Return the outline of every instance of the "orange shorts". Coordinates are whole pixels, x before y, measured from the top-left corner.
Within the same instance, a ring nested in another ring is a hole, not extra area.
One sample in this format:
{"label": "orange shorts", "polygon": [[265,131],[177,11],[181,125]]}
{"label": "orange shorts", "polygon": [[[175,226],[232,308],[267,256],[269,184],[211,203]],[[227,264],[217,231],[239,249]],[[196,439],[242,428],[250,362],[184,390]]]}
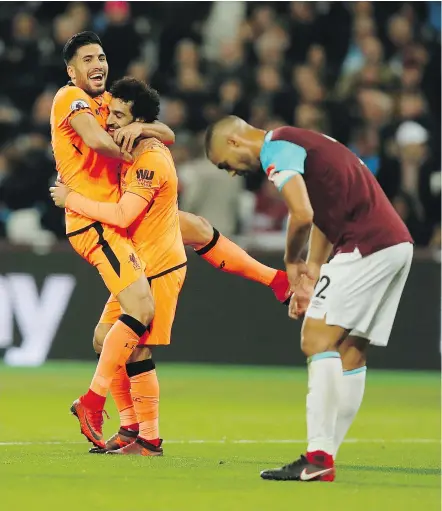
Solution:
{"label": "orange shorts", "polygon": [[108,290],[115,296],[144,275],[145,265],[138,256],[130,240],[125,235],[125,230],[114,228],[104,225],[99,222],[94,222],[93,224],[68,234],[69,241],[76,252],[98,270]]}
{"label": "orange shorts", "polygon": [[[152,278],[148,278],[155,304],[155,313],[154,318],[148,328],[148,330],[140,340],[140,345],[169,345],[171,341],[171,333],[179,295],[185,279],[186,273],[186,266],[182,267],[164,274],[160,274]],[[115,296],[111,295],[106,304],[100,319],[99,323],[114,324],[118,319],[121,314],[121,307]]]}

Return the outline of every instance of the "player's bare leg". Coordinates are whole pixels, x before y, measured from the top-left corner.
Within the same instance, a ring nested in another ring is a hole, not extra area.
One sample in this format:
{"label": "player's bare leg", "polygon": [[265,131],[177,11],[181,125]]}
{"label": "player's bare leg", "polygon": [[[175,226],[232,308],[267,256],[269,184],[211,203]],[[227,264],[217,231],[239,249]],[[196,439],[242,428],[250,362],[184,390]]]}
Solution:
{"label": "player's bare leg", "polygon": [[225,272],[231,273],[260,283],[271,288],[277,300],[283,303],[288,302],[290,292],[287,277],[284,271],[274,269],[262,264],[253,258],[237,245],[217,231],[206,219],[183,211],[179,211],[180,227],[184,244],[193,247],[197,254],[215,267]]}
{"label": "player's bare leg", "polygon": [[369,341],[361,337],[349,335],[342,343],[339,347],[343,369],[343,377],[341,381],[341,385],[338,415],[336,425],[334,440],[334,449],[333,454],[335,461],[338,450],[353,422],[362,403],[365,387],[366,374],[367,370],[366,364]]}
{"label": "player's bare leg", "polygon": [[326,324],[325,319],[314,319],[306,316],[302,330],[301,347],[304,353],[308,358],[308,370],[307,421],[308,443],[307,453],[295,462],[278,469],[262,471],[261,477],[265,479],[282,480],[313,481],[333,481],[335,477],[335,471],[333,458],[335,433],[339,407],[339,400],[343,375],[341,358],[338,348],[348,334],[346,330],[338,326],[330,326]]}
{"label": "player's bare leg", "polygon": [[124,312],[108,332],[103,343],[103,348],[89,391],[74,402],[71,408],[72,413],[77,417],[80,423],[82,433],[96,446],[101,448],[105,447],[102,433],[103,411],[105,400],[113,379],[119,368],[124,365],[144,334],[147,326],[152,321],[154,314],[154,302],[147,279],[143,275],[135,282],[122,291],[117,298]]}

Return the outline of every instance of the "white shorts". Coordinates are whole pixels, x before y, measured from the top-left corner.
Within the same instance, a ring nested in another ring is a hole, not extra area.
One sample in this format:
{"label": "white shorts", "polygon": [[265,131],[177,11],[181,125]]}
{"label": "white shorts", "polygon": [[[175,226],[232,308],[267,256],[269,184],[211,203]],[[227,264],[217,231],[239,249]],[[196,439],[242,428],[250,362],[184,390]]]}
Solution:
{"label": "white shorts", "polygon": [[402,243],[363,257],[357,248],[353,253],[339,254],[332,259],[329,263],[322,266],[319,279],[312,299],[306,312],[306,316],[314,319],[321,319],[325,317],[327,325],[336,325],[351,331],[351,335],[355,335],[369,340],[371,344],[379,346],[387,346],[402,293],[410,270],[413,254],[413,247],[411,243]]}

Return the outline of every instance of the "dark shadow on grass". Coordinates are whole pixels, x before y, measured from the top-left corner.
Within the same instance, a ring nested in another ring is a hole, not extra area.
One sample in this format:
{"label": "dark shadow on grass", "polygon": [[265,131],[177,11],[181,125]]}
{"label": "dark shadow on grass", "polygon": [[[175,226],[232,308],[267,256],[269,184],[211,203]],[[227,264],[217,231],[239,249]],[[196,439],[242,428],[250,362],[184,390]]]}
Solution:
{"label": "dark shadow on grass", "polygon": [[419,475],[440,475],[441,470],[437,468],[423,468],[401,467],[376,466],[356,465],[338,465],[338,469],[341,468],[346,470],[357,471],[381,472],[394,473],[399,473]]}

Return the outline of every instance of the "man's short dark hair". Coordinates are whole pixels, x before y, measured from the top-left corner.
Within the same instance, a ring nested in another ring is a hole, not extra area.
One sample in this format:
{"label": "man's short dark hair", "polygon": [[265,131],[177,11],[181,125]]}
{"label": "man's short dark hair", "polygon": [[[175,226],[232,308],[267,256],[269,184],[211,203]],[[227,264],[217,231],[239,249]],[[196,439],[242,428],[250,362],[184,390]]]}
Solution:
{"label": "man's short dark hair", "polygon": [[209,153],[211,148],[212,140],[217,129],[227,123],[229,123],[240,119],[236,116],[232,115],[228,115],[217,120],[212,123],[207,129],[205,135],[205,148],[206,156],[209,157]]}
{"label": "man's short dark hair", "polygon": [[135,119],[139,118],[144,120],[144,122],[149,123],[153,122],[158,119],[160,108],[160,97],[158,92],[144,82],[131,77],[125,77],[114,82],[110,90],[113,98],[119,99],[126,103],[132,102],[131,113]]}
{"label": "man's short dark hair", "polygon": [[84,46],[92,44],[97,44],[102,46],[101,40],[98,35],[91,31],[83,31],[72,36],[66,43],[63,49],[63,58],[66,64],[67,65],[75,55],[78,49]]}

